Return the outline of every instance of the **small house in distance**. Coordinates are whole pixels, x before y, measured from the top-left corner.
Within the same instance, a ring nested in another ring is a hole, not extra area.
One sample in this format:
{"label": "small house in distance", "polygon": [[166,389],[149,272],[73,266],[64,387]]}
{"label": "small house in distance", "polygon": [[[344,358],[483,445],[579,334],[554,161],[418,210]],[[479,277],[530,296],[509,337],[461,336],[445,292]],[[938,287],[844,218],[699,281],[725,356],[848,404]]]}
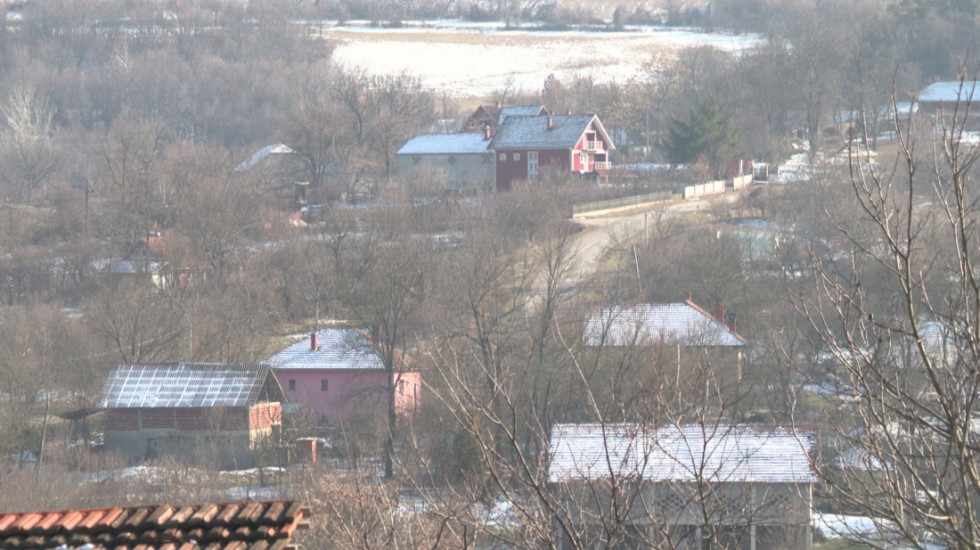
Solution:
{"label": "small house in distance", "polygon": [[[268,359],[280,384],[290,402],[304,404],[309,419],[317,421],[338,422],[374,417],[382,420],[387,410],[388,375],[381,357],[365,334],[353,328],[326,328],[313,333],[295,342]],[[395,407],[398,414],[413,415],[420,404],[421,376],[417,370],[394,373]]]}
{"label": "small house in distance", "polygon": [[165,455],[204,460],[215,457],[222,468],[248,467],[255,463],[255,452],[263,445],[276,443],[281,425],[281,404],[285,398],[268,365],[199,363],[115,365],[110,371],[103,387],[99,407],[106,410],[105,443],[107,451],[117,453],[133,462],[154,459]]}
{"label": "small house in distance", "polygon": [[500,124],[489,146],[496,156],[496,184],[498,190],[508,190],[517,181],[535,182],[539,179],[542,169],[552,169],[565,173],[587,174],[611,167],[609,153],[616,148],[597,115],[587,115],[508,116]]}
{"label": "small house in distance", "polygon": [[[586,547],[702,549],[708,547],[762,550],[809,549],[812,545],[811,518],[814,486],[819,480],[814,468],[819,455],[819,436],[816,426],[746,424],[740,425],[685,425],[657,427],[638,424],[556,424],[550,434],[549,480],[565,503],[561,508],[575,531],[576,541]],[[557,548],[573,548],[565,530],[556,529]],[[611,535],[604,527],[624,521],[625,528]]]}
{"label": "small house in distance", "polygon": [[[477,133],[438,134],[420,135],[410,140],[397,152],[399,177],[409,179],[415,175],[419,177],[444,177],[447,191],[481,191],[489,188],[494,181],[494,173],[493,152],[487,149],[490,139],[489,127],[485,132]],[[422,170],[429,170],[428,174]]]}

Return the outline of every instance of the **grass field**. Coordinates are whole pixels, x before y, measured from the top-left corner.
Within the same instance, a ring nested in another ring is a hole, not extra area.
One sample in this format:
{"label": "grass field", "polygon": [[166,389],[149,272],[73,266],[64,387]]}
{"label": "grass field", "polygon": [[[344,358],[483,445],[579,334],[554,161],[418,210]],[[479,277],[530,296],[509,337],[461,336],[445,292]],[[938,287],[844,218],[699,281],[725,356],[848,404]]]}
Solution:
{"label": "grass field", "polygon": [[324,27],[323,37],[336,43],[335,59],[349,66],[359,66],[374,74],[397,74],[406,72],[419,76],[425,85],[439,93],[446,91],[457,97],[491,98],[509,86],[511,91],[538,91],[549,74],[553,73],[565,83],[577,76],[590,76],[598,82],[624,82],[632,78],[646,78],[649,74],[647,67],[656,67],[656,59],[676,54],[681,48],[709,45],[735,54],[760,42],[757,36],[702,33],[690,30],[646,27],[626,32],[576,31],[502,30],[499,24],[464,25],[457,22],[430,22],[397,29],[374,28],[363,24]]}

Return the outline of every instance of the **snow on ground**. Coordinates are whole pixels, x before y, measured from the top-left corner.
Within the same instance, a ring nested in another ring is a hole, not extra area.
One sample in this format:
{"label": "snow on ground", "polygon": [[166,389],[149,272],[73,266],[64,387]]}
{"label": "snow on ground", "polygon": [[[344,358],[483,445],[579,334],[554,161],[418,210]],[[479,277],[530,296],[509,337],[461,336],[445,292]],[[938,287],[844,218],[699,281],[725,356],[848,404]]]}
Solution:
{"label": "snow on ground", "polygon": [[841,538],[856,539],[873,536],[878,533],[878,529],[873,519],[868,517],[814,512],[812,521],[814,529],[819,530],[826,539],[837,539]]}
{"label": "snow on ground", "polygon": [[372,27],[363,22],[349,23],[343,26],[325,25],[320,28],[324,37],[339,42],[332,56],[344,65],[361,67],[373,74],[396,75],[405,72],[420,77],[426,87],[439,91],[448,91],[460,97],[488,97],[509,87],[511,91],[538,91],[550,73],[566,84],[578,76],[590,76],[598,82],[622,82],[645,75],[655,54],[674,54],[685,47],[710,46],[729,52],[736,53],[763,43],[758,35],[738,35],[698,32],[692,29],[657,27],[637,27],[625,32],[607,32],[583,30],[545,31],[535,27],[504,31],[500,23],[465,23],[457,21],[434,21],[430,22],[409,22],[399,29]]}

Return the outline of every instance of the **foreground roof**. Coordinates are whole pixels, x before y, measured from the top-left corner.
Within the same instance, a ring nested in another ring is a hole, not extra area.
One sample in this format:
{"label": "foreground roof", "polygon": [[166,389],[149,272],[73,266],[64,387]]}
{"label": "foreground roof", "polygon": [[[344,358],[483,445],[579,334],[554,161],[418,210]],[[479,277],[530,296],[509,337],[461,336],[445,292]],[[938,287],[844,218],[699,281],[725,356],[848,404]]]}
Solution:
{"label": "foreground roof", "polygon": [[658,428],[636,424],[558,424],[552,427],[550,442],[549,482],[605,479],[612,475],[640,477],[652,482],[795,483],[813,483],[819,481],[813,466],[818,455],[819,435],[816,426],[800,426],[750,424],[740,425],[689,425]]}
{"label": "foreground roof", "polygon": [[236,407],[247,406],[262,401],[285,401],[281,390],[268,365],[199,363],[170,363],[166,364],[138,364],[116,365],[110,371],[104,384],[99,406],[103,408],[171,408]]}
{"label": "foreground roof", "polygon": [[[594,115],[586,114],[584,115],[522,116],[512,115],[504,119],[490,145],[490,149],[570,149],[576,146],[594,121],[598,133],[604,141],[606,150],[616,149],[598,118]],[[552,121],[552,128],[548,129],[548,120]]]}
{"label": "foreground roof", "polygon": [[431,134],[418,136],[408,141],[396,154],[401,155],[424,155],[447,154],[474,154],[487,153],[489,141],[485,137],[485,133],[458,133],[456,134]]}
{"label": "foreground roof", "polygon": [[745,346],[744,339],[700,308],[688,302],[657,304],[636,304],[596,307],[585,318],[583,339],[586,346],[602,346],[655,345],[662,343],[677,343],[687,346]]}
{"label": "foreground roof", "polygon": [[142,549],[274,549],[292,548],[290,537],[296,529],[303,528],[310,512],[305,505],[290,501],[272,501],[178,506],[162,505],[0,514],[0,548],[9,549],[33,548]]}
{"label": "foreground roof", "polygon": [[328,328],[317,331],[316,349],[313,349],[309,335],[290,345],[267,360],[274,369],[281,370],[290,369],[339,370],[355,369],[384,370],[384,365],[380,356],[362,332],[351,328]]}
{"label": "foreground roof", "polygon": [[917,102],[925,102],[936,103],[941,102],[951,104],[958,101],[962,103],[968,102],[972,99],[980,100],[980,81],[947,81],[933,83],[920,92],[917,98]]}

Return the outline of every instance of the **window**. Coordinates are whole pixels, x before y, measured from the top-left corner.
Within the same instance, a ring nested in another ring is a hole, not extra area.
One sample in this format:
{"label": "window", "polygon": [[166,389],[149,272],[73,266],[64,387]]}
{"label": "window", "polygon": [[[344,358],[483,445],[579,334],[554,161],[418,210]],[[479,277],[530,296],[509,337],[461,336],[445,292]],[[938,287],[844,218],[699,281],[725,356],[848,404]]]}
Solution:
{"label": "window", "polygon": [[502,161],[506,161],[506,157],[507,157],[506,153],[500,153],[499,156],[499,160]]}
{"label": "window", "polygon": [[514,153],[513,156],[513,160],[516,161],[520,161],[520,153]]}
{"label": "window", "polygon": [[288,391],[295,391],[296,389],[296,380],[291,378],[288,382]]}
{"label": "window", "polygon": [[588,167],[588,154],[584,152],[580,152],[580,163],[583,167],[585,169],[589,168]]}
{"label": "window", "polygon": [[399,387],[399,395],[404,395],[405,383],[404,381],[400,381],[398,385]]}
{"label": "window", "polygon": [[322,381],[321,379],[321,391],[328,391],[328,381],[327,379],[323,379]]}
{"label": "window", "polygon": [[537,181],[538,177],[538,151],[530,151],[527,156],[527,177],[528,181],[532,182]]}

